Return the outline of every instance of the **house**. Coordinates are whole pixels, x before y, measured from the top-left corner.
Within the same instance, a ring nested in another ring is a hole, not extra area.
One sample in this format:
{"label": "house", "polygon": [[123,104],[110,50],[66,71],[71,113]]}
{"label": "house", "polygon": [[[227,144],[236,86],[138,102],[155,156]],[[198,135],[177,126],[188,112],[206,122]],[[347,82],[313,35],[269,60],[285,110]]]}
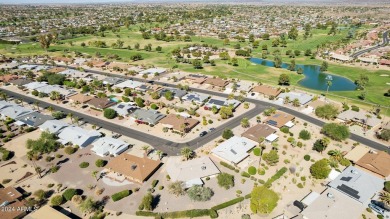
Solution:
{"label": "house", "polygon": [[166,167],[167,172],[170,177],[172,182],[180,181],[184,183],[184,188],[189,188],[195,185],[204,185],[203,179],[207,177],[212,177],[217,175],[221,172],[214,163],[209,157],[205,156],[206,157],[197,158],[186,161],[182,161],[182,157],[171,157],[167,160]]}
{"label": "house", "polygon": [[159,121],[164,127],[167,127],[174,130],[175,131],[183,133],[187,133],[191,131],[199,122],[198,120],[190,118],[186,118],[179,115],[171,114],[168,115]]}
{"label": "house", "polygon": [[356,166],[357,166],[376,174],[383,178],[387,178],[390,174],[390,156],[387,152],[370,150],[370,151],[363,156],[356,162]]}
{"label": "house", "polygon": [[136,120],[137,123],[142,124],[156,125],[159,121],[165,117],[165,115],[158,112],[159,111],[152,110],[138,109],[129,115],[132,117]]}
{"label": "house", "polygon": [[204,94],[193,92],[191,92],[187,94],[182,97],[182,101],[183,100],[191,102],[194,102],[200,105],[202,105],[207,101],[210,96],[206,94]]}
{"label": "house", "polygon": [[190,74],[184,78],[191,83],[201,84],[204,83],[207,78],[205,75],[195,74]]}
{"label": "house", "polygon": [[61,57],[54,57],[52,58],[53,60],[54,61],[65,64],[69,64],[73,63],[74,58],[73,60],[73,58]]}
{"label": "house", "polygon": [[170,91],[174,97],[175,98],[179,99],[183,97],[185,94],[186,96],[187,91],[179,89],[173,88],[164,88],[160,90],[159,93],[160,96],[164,96],[168,91]]}
{"label": "house", "polygon": [[110,137],[103,137],[101,138],[100,138],[96,141],[92,143],[92,147],[93,146],[91,150],[99,156],[103,157],[105,156],[114,155],[112,156],[117,156],[125,151],[129,148],[129,144],[121,140],[112,138]]}
{"label": "house", "polygon": [[104,109],[112,106],[116,104],[117,103],[113,101],[108,98],[93,98],[87,102],[91,107],[95,107],[94,108],[103,110]]}
{"label": "house", "polygon": [[295,92],[289,92],[287,93],[283,93],[279,94],[278,98],[285,99],[288,97],[290,102],[294,101],[296,98],[299,101],[300,105],[304,105],[310,102],[313,98],[313,96],[308,94]]}
{"label": "house", "polygon": [[18,76],[16,75],[8,74],[6,75],[1,75],[0,78],[0,82],[8,83],[9,82],[12,80],[14,80],[18,79]]}
{"label": "house", "polygon": [[[139,157],[133,155],[122,153],[122,154],[110,160],[106,166],[109,173],[114,173],[111,175],[114,175],[113,179],[118,181],[122,181],[127,180],[139,183],[142,183],[152,176],[162,164],[159,160],[153,160],[145,156]],[[105,175],[110,177],[110,174]]]}
{"label": "house", "polygon": [[122,116],[126,116],[135,111],[135,110],[139,108],[133,103],[129,103],[121,102],[109,108],[116,110],[114,111],[116,111],[118,115]]}
{"label": "house", "polygon": [[42,87],[48,86],[47,82],[34,82],[36,81],[32,82],[28,84],[22,85],[26,88],[30,90],[35,90]]}
{"label": "house", "polygon": [[94,99],[94,97],[89,95],[85,95],[80,93],[78,93],[67,97],[68,100],[75,103],[84,104],[93,99]]}
{"label": "house", "polygon": [[16,104],[3,100],[0,100],[0,110],[1,110],[7,107],[15,106]]}
{"label": "house", "polygon": [[52,68],[52,66],[44,65],[38,65],[37,68],[36,66],[34,70],[37,72],[43,70],[47,70],[51,68]]}
{"label": "house", "polygon": [[16,62],[13,62],[9,63],[4,63],[0,65],[0,69],[8,69],[6,70],[11,69],[17,69],[17,68],[19,65],[20,64]]}
{"label": "house", "polygon": [[136,72],[137,73],[143,70],[144,70],[144,69],[138,66],[132,66],[127,69],[129,72]]}
{"label": "house", "polygon": [[32,113],[34,111],[25,108],[21,106],[17,105],[12,105],[7,107],[6,107],[0,110],[0,114],[1,114],[3,118],[8,117],[12,119],[16,119],[19,117]]}
{"label": "house", "polygon": [[80,78],[82,79],[90,75],[90,73],[85,72],[73,69],[67,69],[58,73],[59,74],[65,75],[66,77],[75,78]]}
{"label": "house", "polygon": [[281,89],[278,89],[270,86],[264,85],[259,85],[252,88],[251,92],[259,93],[265,96],[269,97],[274,96],[272,97],[276,97],[281,93]]}
{"label": "house", "polygon": [[111,85],[115,85],[121,83],[125,81],[125,79],[117,77],[107,77],[102,80],[103,82],[103,84],[108,85],[108,84]]}
{"label": "house", "polygon": [[211,97],[207,103],[206,103],[204,108],[207,109],[212,109],[214,105],[217,109],[219,109],[223,106],[225,106],[226,100],[227,99],[216,98],[212,97],[212,99]]}
{"label": "house", "polygon": [[102,133],[93,130],[89,131],[86,130],[76,126],[69,126],[65,128],[64,128],[62,132],[58,135],[59,139],[59,142],[65,145],[69,143],[80,146],[81,147],[85,147],[89,145],[102,135],[100,134]]}
{"label": "house", "polygon": [[110,62],[106,62],[98,60],[93,60],[85,64],[90,65],[96,68],[101,68],[106,67],[109,63]]}
{"label": "house", "polygon": [[357,161],[361,159],[364,155],[370,151],[371,150],[367,147],[360,145],[358,145],[356,146],[344,156],[344,158],[349,160],[355,164]]}
{"label": "house", "polygon": [[226,80],[224,80],[220,78],[208,78],[203,82],[206,84],[210,84],[210,85],[222,88],[228,85],[230,83]]}
{"label": "house", "polygon": [[116,88],[128,88],[135,89],[141,86],[142,85],[144,84],[141,82],[131,80],[127,80],[125,81],[124,81],[120,83],[114,85],[113,87]]}
{"label": "house", "polygon": [[58,73],[66,70],[66,68],[62,67],[55,67],[48,69],[47,72],[57,74]]}
{"label": "house", "polygon": [[19,64],[18,69],[26,70],[30,71],[35,69],[37,66],[38,65],[23,64],[24,65],[20,65]]}
{"label": "house", "polygon": [[28,79],[20,78],[21,79],[10,80],[9,83],[16,86],[23,86],[27,84],[32,83],[33,81]]}
{"label": "house", "polygon": [[49,95],[54,91],[58,92],[61,96],[61,98],[64,98],[75,93],[77,91],[67,89],[62,87],[63,86],[57,85],[46,85],[48,86],[44,86],[34,89],[37,91],[41,93],[43,93]]}
{"label": "house", "polygon": [[241,136],[249,139],[256,142],[260,142],[261,139],[266,140],[269,142],[271,142],[277,139],[279,137],[273,133],[275,133],[277,131],[268,125],[264,124],[258,124],[254,126],[250,128],[241,135]]}
{"label": "house", "polygon": [[368,113],[363,110],[361,110],[358,112],[351,110],[347,110],[345,111],[340,113],[337,117],[339,119],[345,122],[357,122],[363,125],[367,125],[373,128],[377,127],[381,124],[381,120],[377,118],[373,115]]}
{"label": "house", "polygon": [[351,219],[356,219],[361,218],[362,213],[365,208],[364,206],[335,189],[331,188],[328,188],[322,192],[321,195],[314,199],[301,213],[303,219],[334,219],[338,218]]}
{"label": "house", "polygon": [[25,219],[40,219],[46,218],[65,219],[70,219],[73,217],[68,216],[52,207],[48,205],[45,205],[36,210],[34,208],[34,211],[26,216]]}
{"label": "house", "polygon": [[65,128],[69,126],[70,125],[66,123],[58,120],[48,120],[43,123],[43,124],[39,126],[41,131],[46,131],[52,134],[56,134],[57,135]]}
{"label": "house", "polygon": [[295,118],[295,117],[289,114],[278,111],[276,113],[268,117],[265,121],[266,124],[280,128],[284,126],[288,127],[292,127],[294,125],[292,122]]}
{"label": "house", "polygon": [[158,74],[158,75],[166,72],[166,69],[164,68],[149,68],[151,69],[147,69],[139,72],[138,74],[141,75],[148,74],[146,75],[151,75]]}
{"label": "house", "polygon": [[16,120],[17,120],[21,123],[22,123],[31,127],[37,127],[49,120],[51,120],[54,118],[51,116],[42,114],[38,112],[35,111],[28,114],[17,117]]}
{"label": "house", "polygon": [[230,163],[237,164],[249,156],[248,151],[255,147],[258,143],[256,142],[242,137],[234,136],[229,139],[225,141],[211,151],[212,153],[213,154],[221,159],[226,161]]}
{"label": "house", "polygon": [[13,187],[8,187],[4,188],[0,188],[0,205],[2,210],[0,210],[0,218],[3,219],[8,219],[23,218],[23,216],[25,216],[27,212],[22,210],[16,210],[19,209],[23,209],[27,207],[24,204],[21,199],[22,199],[23,195]]}
{"label": "house", "polygon": [[349,197],[354,200],[361,203],[361,204],[366,205],[370,202],[371,198],[378,192],[382,190],[384,184],[384,180],[353,166],[349,166],[335,179],[328,184],[328,187],[335,189]]}

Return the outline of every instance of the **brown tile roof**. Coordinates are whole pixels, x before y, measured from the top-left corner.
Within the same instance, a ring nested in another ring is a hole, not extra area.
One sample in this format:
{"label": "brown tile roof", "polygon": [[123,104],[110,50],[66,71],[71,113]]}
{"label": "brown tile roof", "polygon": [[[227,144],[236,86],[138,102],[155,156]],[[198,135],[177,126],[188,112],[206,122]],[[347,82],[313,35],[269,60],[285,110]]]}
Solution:
{"label": "brown tile roof", "polygon": [[[170,114],[168,115],[159,121],[161,124],[166,125],[174,129],[175,130],[182,132],[184,132],[184,128],[186,133],[192,130],[199,122],[198,120],[190,118],[185,118],[179,115]],[[184,124],[186,124],[185,128],[181,126]]]}
{"label": "brown tile roof", "polygon": [[268,124],[276,127],[279,128],[283,127],[286,123],[294,119],[295,117],[289,114],[278,111],[276,113],[268,117],[265,122],[266,123]]}
{"label": "brown tile roof", "polygon": [[188,75],[185,77],[185,79],[190,81],[194,83],[201,84],[207,79],[207,77],[197,76],[199,75],[194,76]]}
{"label": "brown tile roof", "polygon": [[263,94],[268,96],[272,96],[277,97],[281,92],[281,90],[270,86],[263,85],[259,85],[252,88],[251,92],[255,92]]}
{"label": "brown tile roof", "polygon": [[1,188],[0,191],[0,204],[4,203],[6,201],[10,203],[6,207],[10,209],[15,209],[15,210],[5,211],[1,210],[0,211],[0,218],[3,219],[10,219],[19,218],[25,215],[26,214],[25,212],[16,210],[17,209],[19,208],[23,208],[25,206],[22,201],[21,203],[18,199],[22,197],[22,194],[18,192],[15,188],[11,187],[6,187],[8,188]]}
{"label": "brown tile roof", "polygon": [[54,73],[58,73],[66,70],[66,68],[62,67],[56,67],[52,68],[48,70],[47,71],[47,72]]}
{"label": "brown tile roof", "polygon": [[80,93],[73,95],[68,97],[68,99],[75,102],[79,102],[79,103],[83,104],[93,99],[95,97],[91,96],[84,95]]}
{"label": "brown tile roof", "polygon": [[265,138],[272,134],[276,132],[277,131],[268,125],[264,124],[258,124],[250,128],[245,132],[240,135],[254,141],[259,142],[260,137]]}
{"label": "brown tile roof", "polygon": [[90,63],[95,67],[104,67],[109,63],[107,63],[103,61],[97,60],[93,60],[88,63]]}
{"label": "brown tile roof", "polygon": [[99,109],[103,109],[107,108],[116,104],[116,103],[107,98],[94,98],[89,101],[88,100],[88,104],[93,106],[94,107]]}
{"label": "brown tile roof", "polygon": [[379,151],[381,152],[371,153],[370,152],[366,154],[360,159],[356,162],[356,165],[371,171],[384,177],[388,177],[390,174],[390,156],[387,152]]}
{"label": "brown tile roof", "polygon": [[112,159],[107,165],[106,168],[111,171],[121,174],[127,177],[132,180],[139,181],[137,182],[142,182],[148,179],[155,171],[160,166],[161,162],[157,160],[153,160],[146,157],[139,157],[124,153]]}
{"label": "brown tile roof", "polygon": [[224,80],[220,78],[207,78],[204,82],[204,83],[209,84],[215,86],[221,87],[225,87],[225,86],[230,83],[226,80]]}
{"label": "brown tile roof", "polygon": [[13,75],[7,74],[8,75],[4,75],[0,76],[0,81],[4,82],[8,82],[12,80],[18,79],[18,76],[17,75]]}

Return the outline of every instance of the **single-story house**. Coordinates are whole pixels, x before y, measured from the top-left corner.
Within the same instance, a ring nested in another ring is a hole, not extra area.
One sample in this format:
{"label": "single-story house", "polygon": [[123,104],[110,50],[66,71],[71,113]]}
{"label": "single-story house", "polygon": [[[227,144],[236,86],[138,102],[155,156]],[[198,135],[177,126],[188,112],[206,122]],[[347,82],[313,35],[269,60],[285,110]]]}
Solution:
{"label": "single-story house", "polygon": [[107,77],[102,80],[103,82],[103,84],[107,85],[107,84],[111,85],[115,85],[121,83],[125,81],[125,79],[117,77]]}
{"label": "single-story house", "polygon": [[0,100],[0,110],[1,110],[7,107],[15,106],[17,104],[9,102],[4,100]]}
{"label": "single-story house", "polygon": [[13,105],[6,107],[0,110],[0,114],[1,114],[3,118],[8,117],[13,119],[17,119],[19,117],[32,113],[33,111],[31,110],[18,105]]}
{"label": "single-story house", "polygon": [[85,95],[80,93],[78,93],[67,97],[68,100],[75,103],[84,104],[93,99],[94,99],[94,97],[89,95]]}
{"label": "single-story house", "polygon": [[359,160],[366,154],[371,150],[367,147],[360,145],[358,145],[356,146],[344,156],[344,158],[349,160],[354,163],[355,163]]}
{"label": "single-story house", "polygon": [[211,97],[205,105],[205,109],[209,109],[213,108],[213,106],[217,107],[217,109],[219,109],[223,106],[225,106],[226,99],[223,99]]}
{"label": "single-story house", "polygon": [[371,150],[367,153],[356,162],[356,166],[360,167],[371,172],[376,174],[383,178],[387,178],[390,174],[390,156],[387,152]]}
{"label": "single-story house", "polygon": [[18,69],[29,70],[29,71],[34,70],[37,66],[38,65],[23,64],[24,65],[20,65],[19,64]]}
{"label": "single-story house", "polygon": [[103,157],[105,156],[114,155],[112,156],[117,156],[125,151],[129,148],[129,144],[121,140],[112,138],[110,137],[103,137],[101,138],[100,138],[96,141],[92,143],[93,148],[92,146],[91,150],[99,156]]}
{"label": "single-story house", "polygon": [[197,158],[190,160],[186,161],[182,161],[182,157],[170,157],[166,164],[166,168],[167,172],[170,177],[172,182],[180,181],[184,183],[184,188],[189,188],[195,185],[204,185],[203,179],[207,177],[212,177],[217,175],[221,172],[214,163],[209,157],[205,156],[206,157]]}
{"label": "single-story house", "polygon": [[361,215],[365,207],[359,203],[345,195],[341,192],[332,188],[328,188],[322,192],[320,196],[311,201],[309,204],[301,213],[304,219],[326,219],[341,218],[350,219],[355,218],[353,219],[361,218]]}
{"label": "single-story house", "polygon": [[86,61],[86,59],[84,58],[75,58],[73,62],[74,64],[78,66],[83,65]]}
{"label": "single-story house", "polygon": [[44,65],[38,65],[35,69],[36,72],[43,70],[47,70],[51,68],[52,68],[52,66]]}
{"label": "single-story house", "polygon": [[51,120],[54,118],[51,116],[42,114],[38,112],[35,111],[18,117],[17,116],[16,120],[22,123],[31,127],[37,127],[49,120]]}
{"label": "single-story house", "polygon": [[350,56],[349,58],[349,56],[335,53],[330,53],[330,58],[333,59],[345,62],[351,61],[352,60]]}
{"label": "single-story house", "polygon": [[110,63],[108,62],[107,62],[99,60],[93,60],[88,62],[83,64],[90,65],[91,65],[96,68],[101,68],[105,67]]}
{"label": "single-story house", "polygon": [[32,82],[28,84],[22,85],[26,88],[30,90],[35,90],[42,87],[48,86],[47,82],[34,82],[36,81]]}
{"label": "single-story house", "polygon": [[269,142],[276,140],[274,136],[277,138],[277,135],[273,134],[277,131],[268,125],[264,124],[258,124],[250,128],[241,135],[241,136],[249,139],[256,142],[260,142],[261,139],[266,140]]}
{"label": "single-story house", "polygon": [[204,94],[193,92],[191,92],[182,97],[182,101],[183,100],[191,102],[194,102],[200,105],[204,104],[208,99],[210,96],[206,94]]}
{"label": "single-story house", "polygon": [[197,74],[189,74],[189,75],[185,77],[185,80],[189,81],[191,83],[201,84],[204,83],[207,78],[205,75]]}
{"label": "single-story house", "polygon": [[255,147],[258,143],[256,142],[242,137],[234,136],[229,139],[225,141],[211,151],[214,155],[230,163],[237,164],[249,156],[248,151]]}
{"label": "single-story house", "polygon": [[135,110],[139,108],[133,103],[130,103],[122,102],[115,105],[110,107],[110,108],[115,110],[116,111],[118,115],[122,116],[126,116],[135,111]]}
{"label": "single-story house", "polygon": [[186,133],[190,132],[199,122],[198,120],[190,118],[186,118],[179,115],[171,114],[168,115],[159,121],[164,127],[167,127],[174,130],[179,132]]}
{"label": "single-story house", "polygon": [[384,184],[384,180],[369,173],[353,166],[349,166],[334,180],[329,183],[328,186],[342,193],[359,202],[364,205],[368,204],[373,196],[378,192],[382,190]]}
{"label": "single-story house", "polygon": [[28,79],[22,78],[18,78],[20,79],[10,80],[9,83],[16,86],[23,86],[27,84],[32,83],[33,81]]}
{"label": "single-story house", "polygon": [[160,96],[164,96],[166,92],[171,91],[174,97],[174,98],[178,98],[179,99],[183,97],[185,94],[186,96],[187,91],[179,89],[173,88],[164,88],[160,90],[159,93]]}
{"label": "single-story house", "polygon": [[73,60],[73,58],[63,57],[53,57],[53,59],[52,57],[53,61],[60,62],[60,63],[69,64],[73,63],[74,58]]}
{"label": "single-story house", "polygon": [[281,93],[281,89],[280,89],[265,85],[259,85],[252,88],[251,92],[263,94],[264,96],[271,97],[271,96],[276,97]]}
{"label": "single-story house", "polygon": [[137,123],[139,123],[143,124],[143,123],[151,125],[156,125],[159,121],[165,117],[165,115],[158,112],[159,111],[152,110],[138,109],[131,113],[130,116],[135,119]]}
{"label": "single-story house", "polygon": [[132,71],[137,73],[143,70],[144,70],[144,69],[138,66],[132,66],[127,69],[127,70],[131,72]]}
{"label": "single-story house", "polygon": [[0,78],[0,82],[8,83],[9,81],[18,79],[18,76],[16,75],[8,74],[6,75],[1,75]]}
{"label": "single-story house", "polygon": [[25,216],[27,212],[22,210],[17,210],[20,209],[25,209],[26,207],[23,201],[22,202],[23,195],[13,187],[7,187],[5,188],[0,188],[0,200],[1,208],[3,208],[4,209],[0,211],[0,218],[3,219],[8,219],[23,218],[23,216]]}
{"label": "single-story house", "polygon": [[[139,183],[142,183],[151,177],[155,173],[162,163],[158,160],[153,160],[145,156],[139,157],[133,155],[122,153],[122,154],[110,160],[106,166],[106,169],[115,176],[114,180],[121,181],[127,180]],[[109,174],[108,175],[109,178]]]}
{"label": "single-story house", "polygon": [[284,100],[287,96],[288,97],[290,102],[295,101],[293,100],[298,99],[300,104],[300,105],[304,105],[310,102],[313,98],[313,96],[308,94],[295,92],[290,92],[286,93],[283,93],[279,94],[278,98],[280,98]]}
{"label": "single-story house", "polygon": [[209,84],[213,86],[222,87],[220,88],[227,86],[229,83],[229,81],[221,79],[222,78],[207,78],[204,82],[205,84]]}
{"label": "single-story house", "polygon": [[0,69],[16,69],[19,65],[20,64],[16,62],[12,62],[10,63],[6,63],[0,64]]}
{"label": "single-story house", "polygon": [[97,109],[104,109],[112,106],[116,104],[117,103],[113,101],[108,98],[93,98],[86,103],[89,105]]}
{"label": "single-story house", "polygon": [[47,70],[47,72],[51,73],[55,73],[55,74],[66,70],[66,68],[62,67],[54,67]]}
{"label": "single-story house", "polygon": [[135,89],[141,86],[142,85],[144,84],[141,82],[130,80],[126,80],[126,81],[116,84],[112,87],[117,88],[128,88]]}
{"label": "single-story house", "polygon": [[166,72],[166,69],[164,68],[151,68],[138,72],[139,75],[149,74],[152,75],[157,74],[161,74]]}
{"label": "single-story house", "polygon": [[[380,125],[381,124],[381,120],[377,118],[376,117],[376,116],[364,111],[365,110],[361,110],[358,112],[351,110],[347,110],[345,111],[340,113],[337,117],[339,119],[345,122],[357,122],[361,124],[370,126],[370,127],[374,128]],[[370,117],[367,117],[367,115],[370,115]]]}
{"label": "single-story house", "polygon": [[89,145],[95,141],[95,140],[101,136],[101,133],[93,130],[89,131],[86,130],[76,126],[69,126],[65,128],[64,128],[62,132],[58,135],[59,139],[59,142],[65,145],[65,144],[72,143],[73,145],[77,145],[81,147],[85,147]]}
{"label": "single-story house", "polygon": [[59,120],[48,120],[41,125],[40,126],[40,130],[42,131],[46,131],[53,134],[58,134],[65,128],[69,126],[70,125],[66,123]]}
{"label": "single-story house", "polygon": [[295,117],[289,114],[278,111],[276,113],[268,117],[265,121],[266,124],[280,128],[284,126],[291,127],[293,126],[292,122],[295,118]]}
{"label": "single-story house", "polygon": [[64,98],[75,93],[76,91],[69,89],[63,88],[62,86],[58,85],[48,85],[46,86],[41,87],[34,89],[37,91],[41,93],[45,93],[45,94],[49,95],[54,91],[58,92],[61,96],[63,98]]}
{"label": "single-story house", "polygon": [[25,219],[40,219],[46,218],[65,219],[70,219],[73,217],[68,216],[52,207],[48,205],[45,205],[39,208],[40,209],[35,210],[31,213],[26,216]]}
{"label": "single-story house", "polygon": [[58,73],[67,76],[65,77],[76,78],[82,78],[82,79],[88,76],[89,74],[90,76],[90,73],[77,70],[73,69],[67,69],[61,72]]}

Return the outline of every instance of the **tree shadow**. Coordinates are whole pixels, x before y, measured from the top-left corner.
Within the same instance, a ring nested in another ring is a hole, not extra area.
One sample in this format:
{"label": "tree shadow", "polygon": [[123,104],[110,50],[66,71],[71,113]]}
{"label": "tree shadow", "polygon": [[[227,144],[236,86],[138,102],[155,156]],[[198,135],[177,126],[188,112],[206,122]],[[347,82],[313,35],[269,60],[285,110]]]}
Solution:
{"label": "tree shadow", "polygon": [[69,158],[65,158],[65,159],[58,161],[56,165],[60,165],[65,163],[69,161]]}
{"label": "tree shadow", "polygon": [[159,204],[161,199],[161,195],[160,194],[156,194],[158,195],[153,196],[152,205],[152,210],[156,209],[158,205]]}

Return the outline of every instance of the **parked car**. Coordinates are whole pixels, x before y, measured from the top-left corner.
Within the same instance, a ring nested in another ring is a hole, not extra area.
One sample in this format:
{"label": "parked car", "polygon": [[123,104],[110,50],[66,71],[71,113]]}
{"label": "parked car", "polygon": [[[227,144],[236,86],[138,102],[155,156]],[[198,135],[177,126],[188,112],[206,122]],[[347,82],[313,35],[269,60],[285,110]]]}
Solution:
{"label": "parked car", "polygon": [[216,129],[212,127],[212,128],[209,129],[209,132],[211,132],[215,130]]}
{"label": "parked car", "polygon": [[199,137],[202,137],[206,135],[207,133],[207,131],[202,131],[199,135]]}

